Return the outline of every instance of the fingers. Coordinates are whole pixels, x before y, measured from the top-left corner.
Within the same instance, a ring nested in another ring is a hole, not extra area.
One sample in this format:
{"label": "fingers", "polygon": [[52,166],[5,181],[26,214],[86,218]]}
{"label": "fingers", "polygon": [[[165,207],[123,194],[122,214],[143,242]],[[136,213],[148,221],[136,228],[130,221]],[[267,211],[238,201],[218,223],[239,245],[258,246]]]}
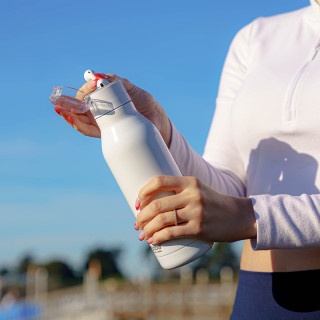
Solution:
{"label": "fingers", "polygon": [[87,113],[82,114],[78,114],[70,112],[56,106],[55,110],[68,124],[81,133],[87,136],[96,137],[101,137],[101,133],[99,128],[96,123],[90,111],[85,112]]}
{"label": "fingers", "polygon": [[153,234],[152,237],[147,238],[146,236],[148,244],[157,244],[170,240],[174,238],[185,237],[192,237],[193,233],[191,223],[183,223],[185,224],[180,224],[177,226],[167,227]]}
{"label": "fingers", "polygon": [[[99,128],[96,123],[90,111],[88,111],[85,113],[77,113],[71,112],[57,106],[56,105],[55,111],[70,125],[75,129],[84,135],[94,137],[101,137],[101,133]],[[89,94],[95,91],[96,87],[96,81],[89,81],[80,88],[77,93],[76,98],[80,100],[84,100],[85,95]]]}
{"label": "fingers", "polygon": [[61,108],[58,106],[56,106],[55,109],[58,114],[61,115],[62,118],[67,121],[69,117],[73,119],[77,118],[82,122],[86,123],[87,124],[93,124],[93,121],[94,119],[90,111],[88,111],[85,113],[80,114],[71,112]]}
{"label": "fingers", "polygon": [[[164,239],[168,240],[176,236],[178,231],[180,236],[186,236],[185,231],[186,232],[185,228],[176,228],[174,211],[176,208],[176,216],[179,227],[184,227],[185,224],[189,224],[190,217],[188,202],[188,198],[183,191],[187,188],[190,179],[187,177],[161,176],[156,176],[140,190],[139,197],[142,209],[137,218],[137,224],[138,228],[143,229],[139,237],[140,240],[146,240],[152,237],[153,241],[160,241]],[[153,198],[158,197],[165,192],[174,192],[174,194],[156,199]]]}
{"label": "fingers", "polygon": [[[153,236],[154,234],[167,227],[171,227],[175,226],[175,216],[174,211],[168,211],[170,212],[161,213],[156,216],[148,223],[147,223],[143,229],[144,239],[141,240],[146,240]],[[178,209],[180,210],[176,210],[177,224],[177,225],[181,226],[183,224],[188,222],[185,218],[185,210],[183,209]],[[138,216],[140,215],[139,213]]]}
{"label": "fingers", "polygon": [[[99,128],[97,124],[90,111],[88,111],[84,114],[80,114],[75,112],[70,112],[56,105],[55,109],[58,114],[70,125],[81,133],[87,136],[96,137],[101,137],[101,133]],[[95,79],[82,84],[84,85],[79,89],[77,93],[76,98],[80,100],[84,100],[85,95],[89,94],[95,91],[97,87],[97,83]],[[118,77],[117,75],[111,74],[106,74],[105,76],[108,81],[112,82],[117,80],[121,80],[129,94],[134,91],[136,87],[129,81],[127,79]]]}
{"label": "fingers", "polygon": [[[89,81],[82,86],[79,90],[76,97],[80,100],[83,100],[85,95],[94,92],[97,87],[97,83],[96,80],[91,80],[93,81]],[[110,73],[105,75],[106,79],[110,82],[116,81],[117,80],[121,80],[125,88],[128,92],[130,95],[137,87],[133,85],[130,81],[125,78],[122,78],[114,74]]]}
{"label": "fingers", "polygon": [[184,178],[180,177],[170,176],[155,176],[152,180],[142,187],[139,193],[138,197],[140,200],[142,208],[144,207],[154,199],[155,195],[162,191],[169,191],[179,193],[183,190],[186,185],[185,176]]}
{"label": "fingers", "polygon": [[[159,243],[177,237],[195,237],[202,232],[201,226],[203,214],[202,198],[200,189],[201,185],[200,181],[194,177],[157,176],[144,186],[140,191],[138,199],[142,209],[138,215],[135,227],[137,229],[142,229],[139,238],[141,240],[148,240],[148,243]],[[164,191],[174,193],[168,196],[163,196]],[[174,211],[176,211],[177,225],[175,225],[175,218]],[[161,196],[163,198],[155,198]]]}
{"label": "fingers", "polygon": [[67,119],[64,119],[75,129],[81,133],[86,136],[95,137],[101,137],[101,133],[99,128],[90,124],[88,124],[80,120],[79,117],[75,116],[72,117],[70,116],[69,115]]}
{"label": "fingers", "polygon": [[174,213],[175,208],[182,208],[177,211],[177,218],[178,222],[184,222],[183,213],[182,214],[183,209],[186,205],[186,200],[184,196],[180,194],[177,195],[173,195],[154,200],[149,204],[141,210],[137,217],[137,223],[140,229],[148,228],[146,229],[154,232],[166,226],[175,224]]}
{"label": "fingers", "polygon": [[95,80],[87,82],[78,90],[76,97],[78,99],[82,101],[83,100],[84,100],[85,95],[89,94],[95,91],[97,84]]}

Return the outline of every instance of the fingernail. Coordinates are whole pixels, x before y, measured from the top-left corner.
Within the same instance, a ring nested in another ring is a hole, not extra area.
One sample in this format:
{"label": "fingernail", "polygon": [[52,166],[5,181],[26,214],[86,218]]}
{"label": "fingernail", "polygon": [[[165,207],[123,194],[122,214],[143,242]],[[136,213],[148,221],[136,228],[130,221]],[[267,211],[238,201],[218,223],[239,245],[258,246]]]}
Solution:
{"label": "fingernail", "polygon": [[145,236],[143,231],[141,231],[139,235],[139,239],[140,241],[144,240]]}
{"label": "fingernail", "polygon": [[148,244],[152,244],[153,242],[153,238],[151,236],[147,241]]}
{"label": "fingernail", "polygon": [[70,116],[68,117],[68,121],[71,125],[72,124],[74,123],[72,118]]}
{"label": "fingernail", "polygon": [[55,109],[56,113],[60,115],[60,111],[58,106],[55,106]]}
{"label": "fingernail", "polygon": [[135,230],[139,230],[139,225],[138,227],[137,221],[135,221],[134,226]]}
{"label": "fingernail", "polygon": [[140,206],[140,202],[139,198],[137,198],[135,204],[136,211],[137,210],[139,210]]}
{"label": "fingernail", "polygon": [[94,76],[99,78],[102,79],[106,79],[106,75],[102,73],[95,73]]}
{"label": "fingernail", "polygon": [[89,90],[96,88],[97,84],[97,81],[94,80],[90,82],[87,84],[88,89],[91,89]]}

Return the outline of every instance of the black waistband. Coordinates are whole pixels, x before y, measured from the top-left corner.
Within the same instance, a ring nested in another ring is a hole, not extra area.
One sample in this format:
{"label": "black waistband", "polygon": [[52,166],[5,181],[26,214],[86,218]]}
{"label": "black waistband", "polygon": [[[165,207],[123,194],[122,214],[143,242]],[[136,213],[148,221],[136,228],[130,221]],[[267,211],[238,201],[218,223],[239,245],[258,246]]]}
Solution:
{"label": "black waistband", "polygon": [[307,312],[320,310],[320,300],[319,296],[320,282],[320,269],[316,270],[299,271],[289,272],[274,272],[270,273],[264,272],[254,272],[241,270],[239,277],[239,287],[247,288],[247,292],[254,292],[263,296],[267,299],[268,295],[274,299],[274,301],[282,307],[289,310],[300,312]]}

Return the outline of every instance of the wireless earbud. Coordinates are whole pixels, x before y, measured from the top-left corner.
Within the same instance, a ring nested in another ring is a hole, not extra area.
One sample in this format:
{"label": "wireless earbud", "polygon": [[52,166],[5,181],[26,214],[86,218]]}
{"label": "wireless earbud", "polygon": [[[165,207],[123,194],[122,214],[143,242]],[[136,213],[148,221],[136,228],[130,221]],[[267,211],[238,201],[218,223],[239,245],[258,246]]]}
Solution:
{"label": "wireless earbud", "polygon": [[109,84],[109,81],[108,81],[104,79],[99,79],[97,82],[97,88],[102,88]]}
{"label": "wireless earbud", "polygon": [[96,78],[94,74],[96,73],[92,70],[86,70],[84,74],[84,79],[87,81],[91,80],[95,80]]}

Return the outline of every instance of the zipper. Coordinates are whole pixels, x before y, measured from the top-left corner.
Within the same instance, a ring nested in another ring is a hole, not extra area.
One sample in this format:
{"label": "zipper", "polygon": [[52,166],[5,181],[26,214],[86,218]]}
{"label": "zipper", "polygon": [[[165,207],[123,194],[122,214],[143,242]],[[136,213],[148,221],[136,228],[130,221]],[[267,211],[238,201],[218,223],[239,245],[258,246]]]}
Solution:
{"label": "zipper", "polygon": [[296,76],[292,84],[286,108],[286,114],[285,119],[287,124],[293,121],[295,117],[293,105],[293,102],[294,96],[297,86],[306,70],[310,64],[314,61],[317,56],[319,51],[320,51],[320,41],[315,47],[311,59],[306,62],[299,71]]}
{"label": "zipper", "polygon": [[313,57],[312,55],[311,61],[313,61],[316,57],[320,49],[320,42],[319,42],[316,47],[315,46]]}

